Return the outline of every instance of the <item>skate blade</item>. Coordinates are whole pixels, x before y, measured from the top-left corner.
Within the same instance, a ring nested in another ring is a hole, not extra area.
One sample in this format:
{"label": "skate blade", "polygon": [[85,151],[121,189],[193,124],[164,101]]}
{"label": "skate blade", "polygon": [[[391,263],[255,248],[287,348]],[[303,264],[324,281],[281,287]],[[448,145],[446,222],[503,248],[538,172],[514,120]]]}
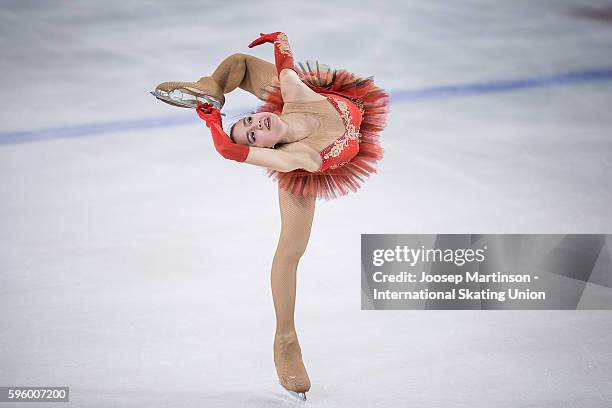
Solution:
{"label": "skate blade", "polygon": [[307,400],[305,392],[302,392],[298,393],[293,391],[287,390],[286,390],[289,394],[298,399],[302,401],[306,401]]}
{"label": "skate blade", "polygon": [[297,392],[289,391],[293,396],[294,394],[296,398],[298,398],[303,401],[306,401],[306,393],[304,392]]}
{"label": "skate blade", "polygon": [[302,401],[306,401],[307,400],[306,396],[306,392],[297,392],[289,390],[282,386],[282,384],[279,379],[279,381],[278,382],[285,391],[294,397]]}
{"label": "skate blade", "polygon": [[221,108],[221,102],[207,95],[195,95],[185,92],[179,90],[175,90],[168,92],[156,89],[156,90],[149,92],[156,98],[165,102],[176,106],[195,109],[199,103],[208,103],[220,110]]}

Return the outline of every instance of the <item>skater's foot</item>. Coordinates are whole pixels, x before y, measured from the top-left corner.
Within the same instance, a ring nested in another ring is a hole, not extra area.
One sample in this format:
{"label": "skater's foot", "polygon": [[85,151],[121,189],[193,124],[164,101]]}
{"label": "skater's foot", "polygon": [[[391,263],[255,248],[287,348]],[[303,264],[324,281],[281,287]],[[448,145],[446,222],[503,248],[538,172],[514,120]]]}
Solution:
{"label": "skater's foot", "polygon": [[300,398],[305,399],[305,394],[310,388],[311,384],[305,367],[303,363],[301,352],[297,336],[295,332],[284,334],[277,333],[274,340],[274,360],[280,384],[287,390],[300,394]]}
{"label": "skater's foot", "polygon": [[196,82],[165,82],[158,85],[155,90],[150,93],[162,101],[175,106],[190,108],[196,108],[200,102],[205,102],[209,103],[220,110],[225,101],[224,95],[216,81],[209,77],[203,77]]}

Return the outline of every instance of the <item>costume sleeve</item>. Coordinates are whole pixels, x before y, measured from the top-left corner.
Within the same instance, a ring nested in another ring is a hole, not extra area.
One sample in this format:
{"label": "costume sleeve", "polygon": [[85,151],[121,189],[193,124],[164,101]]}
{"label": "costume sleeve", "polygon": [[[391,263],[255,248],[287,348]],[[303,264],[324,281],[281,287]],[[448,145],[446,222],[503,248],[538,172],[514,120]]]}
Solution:
{"label": "costume sleeve", "polygon": [[274,47],[275,63],[278,75],[280,76],[281,71],[285,69],[289,69],[297,71],[294,65],[293,55],[289,44],[287,35],[283,32],[278,31],[266,34],[260,32],[260,37],[252,41],[248,46],[250,48],[266,43],[273,43]]}
{"label": "costume sleeve", "polygon": [[295,71],[293,56],[292,51],[289,45],[288,38],[286,34],[280,31],[276,36],[274,43],[275,66],[279,75],[283,69],[290,69]]}

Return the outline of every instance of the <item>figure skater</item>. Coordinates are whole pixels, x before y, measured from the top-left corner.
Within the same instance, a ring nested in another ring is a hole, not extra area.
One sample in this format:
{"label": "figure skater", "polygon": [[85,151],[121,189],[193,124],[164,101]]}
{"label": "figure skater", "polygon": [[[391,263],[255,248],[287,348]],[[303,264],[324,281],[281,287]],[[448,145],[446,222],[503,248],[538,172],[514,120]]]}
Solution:
{"label": "figure skater", "polygon": [[[275,368],[281,385],[305,400],[311,385],[303,360],[294,322],[297,267],[309,241],[316,199],[333,199],[358,190],[367,176],[376,172],[375,165],[384,156],[378,134],[384,129],[389,96],[369,78],[360,77],[344,70],[335,70],[317,63],[295,64],[286,34],[275,32],[261,35],[250,44],[249,48],[266,43],[274,43],[275,65],[246,54],[235,54],[225,59],[211,76],[203,77],[196,82],[166,82],[158,85],[153,93],[158,98],[175,106],[194,107],[211,132],[215,148],[224,158],[267,168],[267,175],[277,180],[281,221],[281,231],[271,269],[271,284],[276,320],[276,329],[273,348]],[[240,119],[229,128],[228,134],[223,130],[220,110],[225,102],[224,96],[238,87],[249,92],[265,102],[256,112]]]}

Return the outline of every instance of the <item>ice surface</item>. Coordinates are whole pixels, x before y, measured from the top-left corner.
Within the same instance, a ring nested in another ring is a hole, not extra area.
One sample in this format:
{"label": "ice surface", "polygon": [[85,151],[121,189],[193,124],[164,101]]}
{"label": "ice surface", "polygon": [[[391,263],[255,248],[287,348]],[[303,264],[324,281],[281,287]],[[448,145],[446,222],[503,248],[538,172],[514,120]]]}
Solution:
{"label": "ice surface", "polygon": [[[81,407],[270,407],[298,405],[277,384],[272,360],[273,312],[268,274],[279,231],[277,189],[261,169],[221,159],[214,150],[207,130],[195,116],[187,125],[108,133],[86,137],[0,145],[0,385],[70,385],[71,405]],[[304,357],[313,385],[307,405],[314,407],[612,407],[612,311],[454,311],[360,311],[360,233],[609,233],[612,229],[612,81],[593,81],[504,92],[394,102],[383,142],[387,153],[378,171],[356,195],[318,204],[309,248],[300,265],[297,321]],[[391,93],[445,85],[516,79],[612,67],[612,24],[575,16],[576,7],[606,8],[606,2],[534,1],[490,2],[476,0],[456,2],[251,2],[62,2],[4,1],[0,7],[0,83],[5,96],[0,116],[1,133],[187,114],[155,100],[148,92],[161,81],[198,79],[231,53],[244,52],[271,59],[271,47],[245,48],[259,32],[286,31],[297,59],[313,59],[371,76]],[[239,113],[257,105],[252,95],[230,94],[226,105]]]}

